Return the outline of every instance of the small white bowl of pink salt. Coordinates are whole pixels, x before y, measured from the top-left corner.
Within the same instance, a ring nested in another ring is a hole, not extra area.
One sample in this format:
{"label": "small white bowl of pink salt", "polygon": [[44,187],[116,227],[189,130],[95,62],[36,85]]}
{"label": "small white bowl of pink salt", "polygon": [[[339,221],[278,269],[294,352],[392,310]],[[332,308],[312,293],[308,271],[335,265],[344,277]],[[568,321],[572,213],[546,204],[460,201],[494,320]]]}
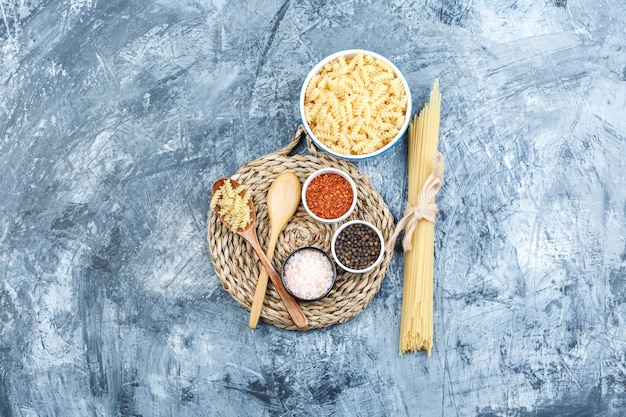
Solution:
{"label": "small white bowl of pink salt", "polygon": [[328,254],[319,248],[307,246],[298,249],[292,252],[287,258],[283,264],[281,272],[281,277],[283,285],[289,294],[295,298],[302,301],[316,301],[321,299],[330,293],[335,283],[336,277],[336,269],[334,263]]}

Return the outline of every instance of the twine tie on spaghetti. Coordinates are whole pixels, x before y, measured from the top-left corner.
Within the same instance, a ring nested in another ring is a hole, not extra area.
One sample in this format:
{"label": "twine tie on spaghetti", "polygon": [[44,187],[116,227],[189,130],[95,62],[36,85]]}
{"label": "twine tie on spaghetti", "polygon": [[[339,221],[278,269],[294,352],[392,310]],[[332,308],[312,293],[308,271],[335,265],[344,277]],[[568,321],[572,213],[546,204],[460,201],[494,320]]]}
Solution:
{"label": "twine tie on spaghetti", "polygon": [[439,153],[436,159],[436,164],[432,172],[426,180],[417,197],[417,203],[412,206],[408,201],[404,213],[404,217],[397,223],[395,231],[390,242],[394,242],[401,231],[405,229],[405,233],[402,242],[404,252],[412,251],[412,237],[419,221],[423,219],[435,224],[438,209],[434,199],[440,188],[442,183],[444,168],[443,155]]}

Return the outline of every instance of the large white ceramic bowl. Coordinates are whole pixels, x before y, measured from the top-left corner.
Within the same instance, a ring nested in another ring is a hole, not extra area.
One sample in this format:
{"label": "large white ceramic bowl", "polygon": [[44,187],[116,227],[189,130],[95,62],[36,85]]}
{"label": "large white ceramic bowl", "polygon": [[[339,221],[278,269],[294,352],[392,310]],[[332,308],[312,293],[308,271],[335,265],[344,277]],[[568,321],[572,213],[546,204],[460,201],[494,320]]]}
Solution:
{"label": "large white ceramic bowl", "polygon": [[[319,148],[330,154],[343,159],[350,160],[359,160],[371,158],[382,154],[394,146],[403,136],[408,128],[411,117],[412,106],[410,89],[405,78],[398,68],[390,61],[386,58],[374,52],[357,49],[339,51],[328,56],[315,65],[306,78],[303,84],[300,95],[300,112],[303,124],[306,131],[309,136]],[[307,86],[313,77],[320,72],[323,67],[327,64],[342,56],[348,60],[354,57],[359,51],[372,56],[387,63],[393,70],[398,78],[401,80],[405,90],[407,101],[404,122],[395,137],[383,147],[371,153],[354,155],[340,153],[330,148],[314,134],[306,118],[304,106]]]}

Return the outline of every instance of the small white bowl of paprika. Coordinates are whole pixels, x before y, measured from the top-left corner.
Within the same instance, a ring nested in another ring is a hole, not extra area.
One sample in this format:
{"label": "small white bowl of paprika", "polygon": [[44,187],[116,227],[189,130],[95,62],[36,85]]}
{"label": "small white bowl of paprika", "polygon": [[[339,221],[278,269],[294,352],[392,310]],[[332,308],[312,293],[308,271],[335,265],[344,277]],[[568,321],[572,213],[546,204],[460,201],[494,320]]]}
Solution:
{"label": "small white bowl of paprika", "polygon": [[348,174],[341,170],[334,168],[323,168],[312,173],[306,180],[302,188],[302,201],[305,209],[309,216],[318,221],[325,223],[337,223],[342,221],[349,217],[355,209],[357,202],[357,188],[355,182]]}

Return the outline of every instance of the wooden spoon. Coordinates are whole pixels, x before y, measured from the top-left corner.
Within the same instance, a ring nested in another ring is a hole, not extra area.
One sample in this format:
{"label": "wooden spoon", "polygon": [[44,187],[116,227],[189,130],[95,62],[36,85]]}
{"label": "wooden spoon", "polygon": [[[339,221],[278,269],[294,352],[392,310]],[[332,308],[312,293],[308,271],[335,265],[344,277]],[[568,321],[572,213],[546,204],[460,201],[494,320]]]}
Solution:
{"label": "wooden spoon", "polygon": [[[268,274],[279,295],[285,306],[287,311],[298,328],[303,328],[307,326],[308,320],[295,300],[283,287],[281,279],[272,266],[269,260],[262,250],[256,233],[255,216],[255,211],[252,199],[248,199],[248,203],[250,210],[251,222],[244,227],[237,230],[237,233],[250,243],[260,260]],[[233,189],[239,187],[239,183],[229,178],[219,178],[214,183],[212,189],[212,195],[222,186],[225,181],[230,181]],[[230,229],[230,226],[219,213],[220,208],[217,205],[215,212],[223,223]],[[245,190],[240,195],[244,196]]]}
{"label": "wooden spoon", "polygon": [[[286,224],[293,215],[299,206],[301,195],[301,185],[297,176],[292,172],[286,171],[277,176],[270,186],[267,197],[267,208],[270,225],[270,238],[266,250],[266,255],[270,262],[272,261],[276,244],[280,233]],[[268,275],[266,270],[262,269],[258,278],[250,312],[249,325],[251,329],[255,328],[259,319],[265,296],[268,280]]]}

